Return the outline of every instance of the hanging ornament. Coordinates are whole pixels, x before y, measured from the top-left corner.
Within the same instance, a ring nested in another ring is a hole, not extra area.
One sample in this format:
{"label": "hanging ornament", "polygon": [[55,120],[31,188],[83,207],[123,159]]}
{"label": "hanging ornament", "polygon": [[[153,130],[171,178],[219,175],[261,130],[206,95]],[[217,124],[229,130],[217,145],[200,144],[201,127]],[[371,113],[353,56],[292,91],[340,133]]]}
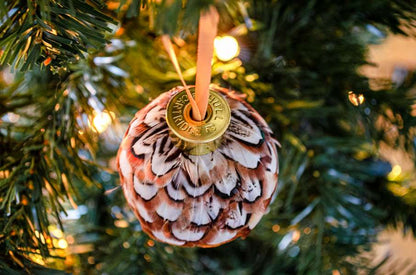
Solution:
{"label": "hanging ornament", "polygon": [[266,211],[277,185],[278,163],[276,147],[277,141],[271,137],[271,131],[265,122],[255,110],[234,93],[221,88],[211,87],[207,116],[204,121],[194,121],[190,115],[190,105],[184,87],[178,87],[161,95],[137,113],[131,123],[121,144],[118,157],[119,169],[124,193],[130,206],[140,220],[143,230],[152,237],[160,241],[176,245],[210,247],[219,245],[239,237],[245,237],[259,221]]}
{"label": "hanging ornament", "polygon": [[[138,217],[144,232],[155,239],[169,244],[183,246],[215,247],[240,237],[246,237],[265,213],[276,189],[278,173],[277,142],[272,136],[272,132],[262,117],[235,92],[209,84],[211,71],[209,63],[212,57],[213,43],[208,43],[211,56],[198,55],[196,87],[180,86],[162,94],[137,113],[130,124],[119,149],[117,160],[123,191],[128,203]],[[176,58],[172,57],[170,43],[165,38],[164,42],[176,68]],[[201,15],[199,38],[201,36],[201,26],[208,26]],[[212,32],[208,36],[214,40],[216,34]],[[202,50],[199,42],[198,54]],[[199,68],[205,63],[204,69]]]}

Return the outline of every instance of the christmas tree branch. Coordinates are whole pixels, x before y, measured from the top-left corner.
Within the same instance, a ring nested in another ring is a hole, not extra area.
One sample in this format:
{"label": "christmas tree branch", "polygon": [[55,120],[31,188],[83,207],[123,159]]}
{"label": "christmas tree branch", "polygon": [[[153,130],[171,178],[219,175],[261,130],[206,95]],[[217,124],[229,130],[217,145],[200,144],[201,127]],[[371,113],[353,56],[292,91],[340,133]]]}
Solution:
{"label": "christmas tree branch", "polygon": [[0,15],[3,19],[0,26],[0,46],[3,50],[0,59],[0,64],[8,64],[19,70],[25,71],[34,68],[35,63],[42,66],[50,66],[55,69],[65,67],[67,63],[72,63],[79,59],[84,57],[89,48],[102,48],[106,42],[106,35],[111,31],[110,24],[116,24],[113,20],[97,9],[97,4],[102,8],[104,4],[100,1],[94,1],[95,6],[82,0],[60,1],[33,1],[11,0],[1,3]]}
{"label": "christmas tree branch", "polygon": [[[61,80],[55,78],[46,70],[35,70],[24,75],[17,75],[15,84],[1,92],[2,104],[0,115],[4,119],[0,136],[1,155],[0,168],[0,226],[1,232],[0,247],[11,256],[5,265],[20,266],[19,261],[23,262],[30,258],[30,253],[38,254],[45,258],[54,256],[57,248],[52,245],[51,224],[59,224],[62,231],[61,217],[65,215],[69,202],[76,208],[77,195],[83,192],[79,188],[95,188],[101,184],[92,179],[98,168],[92,161],[97,147],[97,131],[93,126],[93,119],[97,112],[101,112],[114,105],[104,103],[103,98],[119,97],[120,85],[116,84],[123,70],[111,64],[118,58],[110,56],[100,57],[107,61],[103,63],[91,55],[87,61],[98,63],[94,67],[86,66],[87,62],[80,62],[76,65],[72,65],[70,71],[61,75]],[[116,85],[111,93],[108,81]],[[107,84],[107,90],[97,86]]]}

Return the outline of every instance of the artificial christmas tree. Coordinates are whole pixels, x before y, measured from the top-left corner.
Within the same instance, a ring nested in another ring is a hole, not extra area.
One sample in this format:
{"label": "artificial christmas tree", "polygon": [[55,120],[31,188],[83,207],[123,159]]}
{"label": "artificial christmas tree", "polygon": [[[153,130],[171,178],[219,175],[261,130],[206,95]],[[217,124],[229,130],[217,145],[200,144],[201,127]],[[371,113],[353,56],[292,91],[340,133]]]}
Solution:
{"label": "artificial christmas tree", "polygon": [[[0,35],[1,56],[0,203],[1,210],[0,227],[0,267],[3,273],[118,273],[129,274],[142,273],[159,274],[194,273],[320,273],[345,274],[370,271],[378,268],[365,253],[377,239],[378,230],[390,225],[399,225],[416,232],[416,199],[412,173],[406,177],[379,155],[379,144],[406,151],[414,161],[414,128],[416,121],[412,114],[414,77],[410,72],[403,82],[393,84],[388,80],[369,81],[356,70],[367,62],[365,56],[367,44],[381,41],[385,32],[402,33],[415,22],[416,8],[407,1],[349,1],[341,3],[330,1],[84,1],[31,1],[7,0],[0,3],[1,20]],[[183,248],[155,242],[146,235],[126,203],[116,171],[116,152],[133,114],[159,95],[181,83],[159,36],[167,33],[173,37],[175,51],[186,82],[194,84],[196,69],[196,33],[199,17],[211,5],[215,5],[220,15],[218,36],[233,35],[239,44],[238,56],[229,60],[214,56],[212,67],[212,83],[244,93],[248,102],[264,117],[282,146],[279,150],[280,171],[277,198],[266,215],[248,237],[216,248]]]}

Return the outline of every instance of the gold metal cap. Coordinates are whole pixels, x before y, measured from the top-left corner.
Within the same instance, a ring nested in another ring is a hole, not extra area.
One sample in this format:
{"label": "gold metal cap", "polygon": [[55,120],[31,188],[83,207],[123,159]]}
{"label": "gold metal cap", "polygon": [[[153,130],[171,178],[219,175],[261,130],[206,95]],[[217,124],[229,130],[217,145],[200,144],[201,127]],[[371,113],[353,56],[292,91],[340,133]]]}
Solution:
{"label": "gold metal cap", "polygon": [[[185,90],[182,90],[172,97],[167,106],[166,119],[168,125],[171,132],[171,137],[174,141],[175,145],[192,155],[203,155],[214,151],[220,145],[222,136],[228,128],[230,122],[231,116],[230,108],[226,100],[217,92],[210,90],[207,112],[205,119],[202,121],[193,120],[191,114],[191,106]],[[194,94],[194,89],[190,88],[191,93]]]}

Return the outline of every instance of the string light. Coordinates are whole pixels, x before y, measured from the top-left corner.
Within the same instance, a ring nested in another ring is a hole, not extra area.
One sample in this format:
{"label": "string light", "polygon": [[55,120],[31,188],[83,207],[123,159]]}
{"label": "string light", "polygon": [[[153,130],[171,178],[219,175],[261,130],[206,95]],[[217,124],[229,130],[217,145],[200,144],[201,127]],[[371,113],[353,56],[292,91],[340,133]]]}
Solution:
{"label": "string light", "polygon": [[214,44],[215,54],[219,60],[226,62],[232,59],[238,55],[240,50],[239,44],[235,38],[231,36],[224,36],[222,37],[216,37],[214,41]]}

